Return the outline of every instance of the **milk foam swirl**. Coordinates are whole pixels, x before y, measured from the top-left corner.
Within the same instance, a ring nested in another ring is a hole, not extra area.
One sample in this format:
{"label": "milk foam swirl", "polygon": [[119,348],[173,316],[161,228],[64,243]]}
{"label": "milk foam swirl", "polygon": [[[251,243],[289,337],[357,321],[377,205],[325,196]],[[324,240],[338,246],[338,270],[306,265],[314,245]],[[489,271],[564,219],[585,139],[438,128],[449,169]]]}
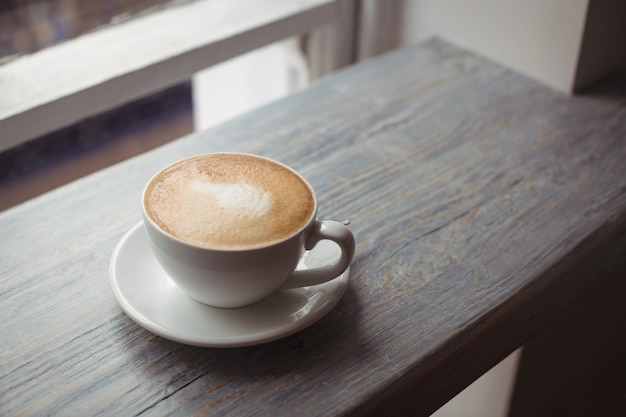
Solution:
{"label": "milk foam swirl", "polygon": [[252,215],[260,216],[268,213],[272,206],[272,199],[270,194],[250,184],[218,184],[208,181],[194,180],[189,185],[192,190],[199,193],[205,193],[212,194],[216,199],[219,205],[228,210],[242,210]]}

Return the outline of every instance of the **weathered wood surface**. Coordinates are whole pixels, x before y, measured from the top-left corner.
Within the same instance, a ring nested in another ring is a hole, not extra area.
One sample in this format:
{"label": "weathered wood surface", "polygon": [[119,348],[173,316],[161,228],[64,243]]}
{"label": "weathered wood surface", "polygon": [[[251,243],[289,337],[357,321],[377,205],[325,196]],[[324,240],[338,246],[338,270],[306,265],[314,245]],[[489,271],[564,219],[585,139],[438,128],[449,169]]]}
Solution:
{"label": "weathered wood surface", "polygon": [[[298,415],[315,416],[375,414],[384,411],[426,416],[549,323],[602,278],[603,273],[624,260],[626,233],[626,110],[623,84],[578,97],[567,97],[515,73],[436,39],[351,68],[308,90],[202,134],[191,136],[100,172],[0,214],[0,412],[4,415]],[[318,191],[321,218],[350,219],[358,243],[349,290],[334,310],[317,324],[293,336],[261,346],[233,349],[202,349],[164,340],[141,328],[123,313],[109,289],[108,264],[114,245],[140,217],[139,195],[146,180],[164,164],[197,153],[226,150],[252,152],[279,159],[302,172]]]}

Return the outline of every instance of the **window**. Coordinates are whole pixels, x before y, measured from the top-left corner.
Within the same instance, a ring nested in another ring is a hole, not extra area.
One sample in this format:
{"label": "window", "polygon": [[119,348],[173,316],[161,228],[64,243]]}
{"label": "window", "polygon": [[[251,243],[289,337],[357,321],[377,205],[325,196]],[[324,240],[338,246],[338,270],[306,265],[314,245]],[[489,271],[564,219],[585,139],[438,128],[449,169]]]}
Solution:
{"label": "window", "polygon": [[[191,0],[121,0],[114,2],[95,0],[16,0],[9,6],[0,6],[0,50],[5,64],[0,66],[0,159],[5,153],[93,117],[121,108],[135,101],[192,82],[197,129],[203,129],[259,104],[304,87],[307,83],[357,59],[355,41],[360,10],[370,10],[376,0]],[[273,82],[274,88],[267,90],[268,83],[260,83],[261,89],[246,88],[252,95],[234,100],[231,93],[230,108],[220,107],[221,114],[198,91],[225,86],[219,79],[226,73],[233,76],[247,66],[246,61],[255,59],[272,63],[261,71],[282,76]],[[30,24],[27,30],[14,25],[21,20]],[[68,169],[76,177],[88,172]],[[88,169],[94,170],[103,167],[90,162]],[[272,55],[271,60],[258,57],[262,54]],[[7,174],[0,169],[0,181]],[[71,180],[71,175],[55,185]],[[173,137],[181,136],[177,130]]]}

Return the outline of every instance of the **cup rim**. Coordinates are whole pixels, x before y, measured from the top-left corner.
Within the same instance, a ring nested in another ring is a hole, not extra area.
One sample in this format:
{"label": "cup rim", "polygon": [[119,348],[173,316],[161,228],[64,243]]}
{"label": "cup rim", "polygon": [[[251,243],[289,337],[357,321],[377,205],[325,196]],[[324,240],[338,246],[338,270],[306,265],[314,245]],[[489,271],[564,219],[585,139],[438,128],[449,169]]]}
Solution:
{"label": "cup rim", "polygon": [[[237,152],[211,152],[198,154],[176,160],[161,168],[153,174],[144,186],[141,196],[141,204],[144,221],[149,221],[152,227],[168,238],[187,246],[199,249],[220,252],[232,252],[230,253],[252,251],[274,247],[283,243],[293,238],[301,233],[309,227],[316,218],[317,214],[318,204],[317,196],[313,187],[307,179],[294,169],[283,163],[271,158],[251,153]],[[171,167],[187,160],[205,156],[214,156],[216,155],[242,155],[265,160],[283,167],[293,173],[304,182],[311,192],[313,199],[313,209],[309,218],[304,225],[289,235],[279,240],[275,240],[268,243],[250,247],[234,248],[219,248],[201,245],[186,241],[172,234],[165,230],[151,217],[146,209],[145,201],[147,192],[149,187],[159,174]]]}

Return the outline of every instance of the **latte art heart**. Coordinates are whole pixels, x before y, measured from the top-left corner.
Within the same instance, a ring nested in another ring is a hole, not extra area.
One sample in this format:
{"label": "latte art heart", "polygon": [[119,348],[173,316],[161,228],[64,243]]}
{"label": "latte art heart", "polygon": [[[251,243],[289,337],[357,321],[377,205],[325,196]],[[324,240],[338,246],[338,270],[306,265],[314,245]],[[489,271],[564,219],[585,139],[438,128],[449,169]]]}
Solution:
{"label": "latte art heart", "polygon": [[251,184],[217,184],[210,181],[194,180],[189,185],[192,190],[199,193],[210,194],[215,197],[219,205],[225,209],[246,211],[248,214],[260,216],[267,214],[270,210],[272,206],[272,199],[270,194]]}

